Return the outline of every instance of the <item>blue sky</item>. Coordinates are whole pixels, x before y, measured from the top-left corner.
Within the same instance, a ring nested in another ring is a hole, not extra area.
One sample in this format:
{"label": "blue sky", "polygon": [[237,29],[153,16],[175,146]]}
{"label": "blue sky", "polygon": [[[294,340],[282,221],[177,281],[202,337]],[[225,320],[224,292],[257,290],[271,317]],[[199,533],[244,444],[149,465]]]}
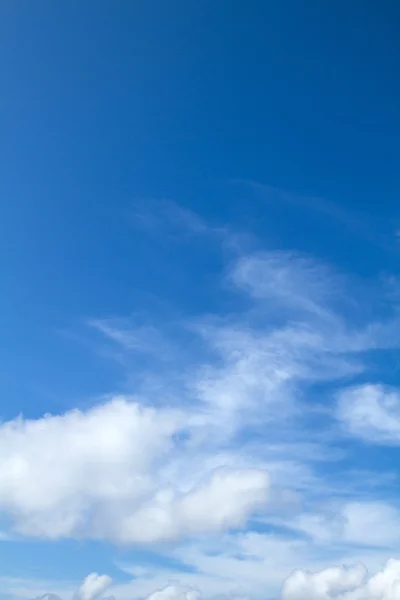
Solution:
{"label": "blue sky", "polygon": [[3,3],[0,9],[0,58],[3,76],[2,94],[0,259],[3,290],[0,300],[2,330],[0,456],[0,597],[6,600],[29,600],[48,592],[84,600],[113,595],[116,599],[187,600],[215,598],[280,598],[284,600],[395,599],[400,573],[399,449],[400,445],[399,190],[399,8],[395,3],[335,2],[146,1],[53,3],[45,0],[34,3]]}

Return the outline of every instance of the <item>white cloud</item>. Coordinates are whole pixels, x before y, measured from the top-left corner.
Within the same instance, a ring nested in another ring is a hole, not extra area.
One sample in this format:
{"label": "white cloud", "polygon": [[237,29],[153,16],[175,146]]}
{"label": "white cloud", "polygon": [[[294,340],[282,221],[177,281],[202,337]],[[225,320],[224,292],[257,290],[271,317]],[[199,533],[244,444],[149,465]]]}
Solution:
{"label": "white cloud", "polygon": [[350,567],[332,567],[316,573],[298,570],[289,576],[284,583],[281,596],[282,600],[319,600],[331,598],[337,598],[357,589],[363,584],[366,574],[365,568],[361,565],[357,565]]}
{"label": "white cloud", "polygon": [[397,389],[386,386],[374,384],[366,384],[343,390],[339,395],[337,417],[351,434],[367,441],[385,444],[400,444],[400,394]]}
{"label": "white cloud", "polygon": [[343,504],[329,507],[323,512],[317,513],[306,513],[296,516],[292,521],[288,521],[287,524],[307,534],[316,543],[329,545],[336,544],[350,544],[358,546],[389,547],[394,547],[400,536],[400,511],[396,507],[381,501],[368,501],[354,500]]}
{"label": "white cloud", "polygon": [[299,412],[299,400],[305,387],[314,382],[330,381],[358,374],[364,370],[361,352],[375,344],[375,330],[355,328],[351,331],[339,308],[345,301],[343,278],[309,258],[292,253],[273,252],[240,257],[229,274],[236,287],[246,290],[253,298],[249,312],[238,316],[232,315],[224,320],[200,320],[196,329],[214,355],[214,362],[200,366],[194,381],[198,397],[210,407],[218,426],[228,432],[235,431],[256,414],[258,420],[269,422],[278,420],[283,421]]}
{"label": "white cloud", "polygon": [[131,323],[123,319],[98,319],[89,321],[88,325],[99,331],[104,336],[120,346],[125,350],[141,353],[159,354],[163,355],[167,349],[170,350],[155,327],[143,324],[133,327]]}
{"label": "white cloud", "polygon": [[255,298],[272,301],[279,304],[280,308],[289,309],[296,312],[302,311],[326,318],[331,317],[327,308],[328,303],[332,303],[333,297],[342,287],[339,277],[328,268],[309,257],[289,252],[268,252],[240,258],[234,268],[231,275],[234,282],[252,294]]}
{"label": "white cloud", "polygon": [[267,499],[269,481],[266,473],[260,470],[252,469],[232,471],[221,469],[215,471],[210,479],[202,486],[184,496],[179,506],[180,513],[187,522],[190,529],[196,531],[213,531],[233,526],[238,527],[244,525],[248,514],[258,508],[264,507]]}
{"label": "white cloud", "polygon": [[[21,419],[0,424],[0,508],[12,517],[16,531],[21,534],[47,538],[76,537],[102,538],[126,542],[152,542],[243,524],[247,517],[267,499],[268,479],[264,471],[247,469],[208,471],[202,481],[195,481],[187,491],[181,488],[179,480],[168,481],[163,472],[164,464],[168,468],[179,448],[179,441],[175,437],[188,426],[188,416],[175,411],[146,408],[123,399],[117,399],[84,412],[76,410],[60,416],[46,416],[41,419],[25,421]],[[183,468],[190,471],[192,466],[189,458]]]}
{"label": "white cloud", "polygon": [[400,596],[400,560],[390,559],[383,570],[370,577],[362,564],[349,567],[332,567],[316,573],[298,570],[288,577],[284,583],[281,596],[282,600],[329,600],[334,598],[338,600],[397,600]]}
{"label": "white cloud", "polygon": [[219,531],[233,527],[244,525],[249,515],[266,504],[268,489],[268,476],[263,470],[240,469],[233,472],[226,468],[215,471],[196,487],[185,494],[178,495],[172,490],[159,490],[151,501],[144,505],[134,514],[124,519],[119,535],[120,541],[152,542],[173,539],[202,533]]}
{"label": "white cloud", "polygon": [[[0,507],[11,514],[14,519],[16,529],[19,533],[54,538],[88,533],[107,513],[124,514],[124,506],[129,503],[134,505],[151,492],[153,483],[149,477],[149,469],[154,460],[171,446],[171,437],[179,428],[179,415],[167,410],[158,412],[121,399],[117,399],[84,412],[75,410],[60,416],[46,416],[41,419],[25,421],[21,418],[0,425]],[[94,514],[89,513],[95,507]]]}
{"label": "white cloud", "polygon": [[147,600],[200,600],[200,594],[197,590],[177,585],[169,585],[162,589],[152,593],[148,596]]}
{"label": "white cloud", "polygon": [[112,578],[106,575],[100,575],[96,573],[90,573],[84,580],[78,589],[75,595],[75,600],[94,600],[98,597],[102,595],[105,590],[112,584]]}
{"label": "white cloud", "polygon": [[349,542],[360,545],[383,546],[394,547],[400,537],[400,511],[396,508],[386,503],[377,501],[371,502],[364,502],[359,501],[346,504],[344,512],[345,524],[344,539]]}
{"label": "white cloud", "polygon": [[162,200],[147,198],[140,201],[136,201],[133,206],[132,215],[133,224],[151,234],[157,234],[160,238],[160,234],[170,242],[174,240],[180,241],[184,240],[187,234],[211,237],[216,236],[218,241],[222,241],[228,233],[224,228],[211,226],[208,222],[204,220],[197,214],[186,208],[184,208],[173,201],[169,200]]}
{"label": "white cloud", "polygon": [[[147,597],[147,600],[199,600],[203,597],[199,590],[193,588],[187,587],[177,584],[172,584],[154,592]],[[248,598],[231,594],[222,596],[224,597],[228,597],[232,600],[248,600]]]}

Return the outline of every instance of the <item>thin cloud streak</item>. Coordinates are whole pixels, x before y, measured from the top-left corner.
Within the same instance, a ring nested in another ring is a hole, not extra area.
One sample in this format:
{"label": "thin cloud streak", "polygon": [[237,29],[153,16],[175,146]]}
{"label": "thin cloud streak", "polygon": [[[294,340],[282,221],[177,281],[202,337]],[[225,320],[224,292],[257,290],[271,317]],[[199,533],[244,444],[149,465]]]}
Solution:
{"label": "thin cloud streak", "polygon": [[398,234],[397,222],[388,222],[376,215],[372,216],[360,211],[355,211],[324,198],[318,197],[304,196],[285,191],[257,181],[238,179],[232,179],[231,184],[242,185],[253,190],[265,203],[282,204],[305,210],[319,213],[329,219],[341,224],[351,232],[368,242],[390,253],[398,253],[399,247],[396,238]]}

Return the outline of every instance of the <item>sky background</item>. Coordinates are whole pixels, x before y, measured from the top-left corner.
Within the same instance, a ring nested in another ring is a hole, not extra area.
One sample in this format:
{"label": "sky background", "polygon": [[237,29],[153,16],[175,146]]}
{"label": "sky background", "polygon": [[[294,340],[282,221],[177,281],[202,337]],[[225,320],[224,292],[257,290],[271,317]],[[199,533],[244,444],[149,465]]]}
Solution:
{"label": "sky background", "polygon": [[[300,2],[177,0],[52,2],[3,1],[0,6],[1,134],[0,187],[2,202],[0,225],[1,418],[0,433],[0,598],[20,600],[55,592],[68,600],[89,573],[105,574],[113,579],[91,577],[76,594],[83,600],[112,595],[118,600],[146,598],[163,589],[153,600],[189,600],[214,597],[326,600],[340,593],[344,598],[393,599],[400,576],[399,550],[400,529],[399,474],[400,419],[399,206],[400,6],[394,2]],[[302,573],[289,577],[294,569],[321,571],[319,576]],[[343,570],[340,565],[360,563],[363,567]]]}

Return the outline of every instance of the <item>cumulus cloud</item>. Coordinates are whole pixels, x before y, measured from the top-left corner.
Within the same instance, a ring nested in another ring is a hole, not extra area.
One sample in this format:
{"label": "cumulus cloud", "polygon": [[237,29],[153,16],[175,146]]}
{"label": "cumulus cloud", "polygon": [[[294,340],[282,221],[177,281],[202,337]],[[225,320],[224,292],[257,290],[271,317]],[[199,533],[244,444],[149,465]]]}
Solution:
{"label": "cumulus cloud", "polygon": [[46,416],[42,419],[25,421],[21,418],[0,425],[0,508],[12,516],[17,533],[47,538],[74,537],[103,538],[127,542],[145,542],[171,539],[207,530],[213,531],[243,523],[252,511],[266,500],[268,477],[263,470],[209,471],[203,481],[199,481],[188,490],[181,490],[179,481],[167,481],[163,474],[163,466],[173,459],[179,445],[179,434],[187,423],[182,414],[168,410],[145,408],[134,402],[120,398],[95,407],[85,412],[75,410],[60,416]]}
{"label": "cumulus cloud", "polygon": [[[14,519],[18,533],[54,538],[87,533],[108,510],[122,509],[127,503],[139,503],[152,489],[152,482],[149,476],[149,469],[154,460],[169,448],[172,442],[171,436],[179,430],[179,416],[167,410],[159,412],[122,399],[116,399],[83,412],[76,409],[59,416],[48,416],[35,420],[24,420],[20,418],[0,425],[0,507],[10,513]],[[96,505],[95,514],[89,511]]]}
{"label": "cumulus cloud", "polygon": [[75,595],[74,600],[94,600],[103,594],[103,593],[112,583],[112,578],[106,575],[100,575],[97,573],[90,573],[84,580],[78,589]]}
{"label": "cumulus cloud", "polygon": [[180,503],[179,510],[183,517],[187,521],[189,529],[201,531],[211,531],[233,526],[237,527],[243,525],[250,510],[253,512],[256,508],[261,507],[266,504],[269,481],[267,473],[258,469],[229,470],[225,469],[220,469],[215,471],[210,479],[203,485],[185,495]]}
{"label": "cumulus cloud", "polygon": [[149,543],[161,540],[168,540],[195,534],[219,531],[233,527],[244,525],[249,515],[266,504],[269,480],[267,473],[262,470],[239,469],[234,471],[224,468],[215,471],[204,481],[188,492],[178,496],[170,490],[159,490],[151,501],[144,505],[135,513],[125,518],[119,534],[119,540],[127,542],[132,541]]}
{"label": "cumulus cloud", "polygon": [[[175,585],[170,585],[163,588],[154,592],[147,597],[147,600],[200,600],[204,597],[199,590],[187,586],[183,586],[178,584],[173,584]],[[238,596],[231,594],[225,594],[225,597],[228,597],[232,600],[248,600],[248,598],[242,596]]]}
{"label": "cumulus cloud", "polygon": [[400,596],[400,560],[390,559],[383,570],[369,578],[365,567],[358,565],[347,567],[334,567],[325,569],[315,573],[307,571],[296,571],[289,576],[284,583],[281,595],[282,600],[329,600],[334,598],[338,600],[397,600]]}
{"label": "cumulus cloud", "polygon": [[147,600],[200,600],[200,594],[197,590],[177,585],[169,585],[162,589],[154,592],[148,596]]}
{"label": "cumulus cloud", "polygon": [[361,565],[357,565],[350,567],[332,567],[316,573],[298,570],[291,574],[284,583],[281,596],[282,600],[319,600],[340,597],[356,590],[363,584],[366,574],[365,568]]}

